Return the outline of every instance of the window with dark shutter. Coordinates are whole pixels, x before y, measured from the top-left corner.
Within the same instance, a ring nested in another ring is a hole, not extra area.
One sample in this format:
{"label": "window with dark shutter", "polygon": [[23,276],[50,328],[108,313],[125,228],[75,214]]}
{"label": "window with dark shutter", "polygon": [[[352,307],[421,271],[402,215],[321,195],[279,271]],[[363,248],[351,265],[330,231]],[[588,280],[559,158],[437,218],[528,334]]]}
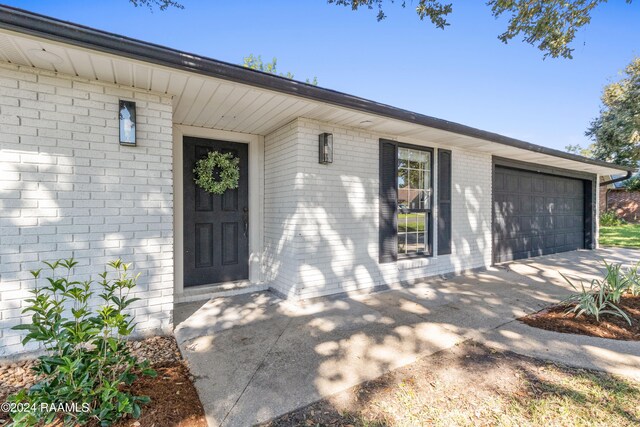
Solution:
{"label": "window with dark shutter", "polygon": [[451,158],[451,150],[438,149],[438,192],[437,196],[438,212],[438,238],[437,243],[439,255],[451,254],[451,241],[452,235],[451,212],[451,171],[452,167]]}
{"label": "window with dark shutter", "polygon": [[380,140],[380,161],[379,174],[380,178],[379,197],[379,263],[385,263],[392,262],[397,260],[397,151],[397,142],[386,140]]}
{"label": "window with dark shutter", "polygon": [[433,150],[430,148],[398,143],[397,158],[397,225],[398,257],[402,258],[422,256],[430,256],[432,252],[432,208]]}
{"label": "window with dark shutter", "polygon": [[432,244],[433,236],[432,196],[433,168],[433,148],[412,145],[381,139],[380,143],[379,246],[379,263],[393,262],[400,258],[431,256],[433,252]]}

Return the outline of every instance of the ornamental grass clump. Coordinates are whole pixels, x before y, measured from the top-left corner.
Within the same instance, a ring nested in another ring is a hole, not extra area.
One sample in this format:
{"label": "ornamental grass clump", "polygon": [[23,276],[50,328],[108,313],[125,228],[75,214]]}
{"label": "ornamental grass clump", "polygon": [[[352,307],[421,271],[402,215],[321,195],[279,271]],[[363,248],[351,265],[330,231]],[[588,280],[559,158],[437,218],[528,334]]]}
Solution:
{"label": "ornamental grass clump", "polygon": [[627,270],[627,277],[629,281],[629,287],[628,291],[631,295],[636,296],[640,296],[640,261]]}
{"label": "ornamental grass clump", "polygon": [[[42,278],[42,269],[31,272],[35,282],[32,297],[26,300],[27,308],[22,312],[31,314],[31,323],[16,326],[12,329],[27,331],[23,344],[33,341],[39,342],[47,353],[39,358],[33,369],[40,379],[37,384],[10,397],[12,405],[11,417],[15,426],[47,425],[55,421],[70,426],[96,421],[102,426],[107,426],[127,415],[139,418],[142,404],[149,401],[149,397],[132,395],[127,389],[139,375],[156,376],[147,361],[139,362],[132,354],[125,342],[135,325],[133,316],[124,311],[138,299],[129,296],[135,287],[138,276],[130,273],[130,265],[118,260],[108,263],[113,273],[103,272],[98,282],[72,280],[72,272],[78,261],[71,259],[46,263],[49,274]],[[95,295],[100,301],[99,307],[91,307],[90,302]]]}
{"label": "ornamental grass clump", "polygon": [[632,321],[626,312],[618,306],[623,295],[627,293],[635,295],[634,293],[637,289],[638,283],[637,279],[638,263],[635,267],[625,270],[623,269],[621,264],[610,264],[603,260],[606,271],[604,279],[593,279],[587,287],[584,282],[580,280],[580,289],[567,277],[561,273],[561,275],[577,292],[562,302],[570,307],[566,313],[576,313],[577,316],[584,315],[594,317],[598,323],[602,315],[607,314],[620,317],[624,319],[631,325]]}

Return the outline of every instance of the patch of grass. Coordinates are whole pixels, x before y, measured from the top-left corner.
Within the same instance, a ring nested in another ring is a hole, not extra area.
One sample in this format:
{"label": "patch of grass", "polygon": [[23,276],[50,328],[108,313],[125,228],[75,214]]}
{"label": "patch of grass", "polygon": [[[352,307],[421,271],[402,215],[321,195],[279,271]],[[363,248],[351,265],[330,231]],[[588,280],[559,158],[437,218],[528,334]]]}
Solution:
{"label": "patch of grass", "polygon": [[618,426],[637,425],[640,421],[640,390],[637,385],[606,374],[590,371],[562,368],[551,365],[543,376],[525,379],[528,391],[525,395],[514,395],[503,398],[509,410],[497,418],[499,425],[511,425],[510,420],[521,418],[527,422],[522,425],[614,425]]}
{"label": "patch of grass", "polygon": [[640,248],[640,224],[626,224],[626,225],[603,227],[600,228],[600,239],[599,241],[601,246],[614,246],[625,247]]}
{"label": "patch of grass", "polygon": [[549,425],[554,426],[593,426],[597,425],[626,426],[638,425],[640,421],[640,389],[623,380],[604,374],[580,370],[566,369],[550,365],[541,374],[531,375],[525,371],[520,371],[520,389],[509,393],[488,393],[483,397],[477,395],[470,397],[459,391],[447,396],[447,389],[443,390],[443,398],[427,404],[417,387],[404,383],[396,384],[393,397],[376,401],[379,411],[373,419],[362,413],[350,413],[355,426],[382,425],[414,426],[425,425],[446,427],[451,425],[466,426],[485,425],[529,427]]}
{"label": "patch of grass", "polygon": [[374,380],[363,383],[333,398],[325,399],[261,425],[261,427],[310,426],[349,426],[353,427],[476,426],[526,427],[551,426],[610,426],[623,427],[640,425],[640,383],[604,373],[560,366],[547,362],[493,349],[472,342],[468,342],[417,361]]}

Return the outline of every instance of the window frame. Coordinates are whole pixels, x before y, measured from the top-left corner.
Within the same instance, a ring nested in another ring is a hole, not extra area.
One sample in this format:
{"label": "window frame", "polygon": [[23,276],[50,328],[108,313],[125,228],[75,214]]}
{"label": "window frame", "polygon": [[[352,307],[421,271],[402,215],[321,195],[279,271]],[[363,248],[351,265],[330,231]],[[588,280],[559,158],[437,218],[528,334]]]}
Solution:
{"label": "window frame", "polygon": [[399,246],[398,243],[399,236],[397,216],[400,213],[398,195],[399,188],[397,183],[399,170],[398,166],[399,160],[399,150],[403,148],[426,152],[430,155],[430,168],[429,172],[430,180],[430,188],[431,192],[429,196],[430,200],[429,209],[410,209],[414,212],[426,214],[425,222],[427,226],[427,233],[425,244],[426,253],[412,253],[408,254],[399,252],[398,248],[396,248],[397,259],[400,260],[420,258],[430,258],[434,256],[433,243],[434,213],[435,193],[436,183],[434,182],[435,156],[435,151],[433,147],[428,147],[419,145],[397,142],[396,147],[396,163],[395,167],[396,183],[396,222],[395,226],[396,240],[396,245]]}

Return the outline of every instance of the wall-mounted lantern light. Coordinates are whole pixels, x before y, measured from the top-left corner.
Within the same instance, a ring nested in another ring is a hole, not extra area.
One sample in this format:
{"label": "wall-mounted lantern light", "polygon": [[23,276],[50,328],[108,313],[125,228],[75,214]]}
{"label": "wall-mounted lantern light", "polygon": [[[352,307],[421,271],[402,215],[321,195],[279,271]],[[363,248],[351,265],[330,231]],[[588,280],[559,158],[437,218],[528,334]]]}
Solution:
{"label": "wall-mounted lantern light", "polygon": [[135,102],[130,101],[120,100],[119,103],[119,140],[121,145],[136,146],[136,113]]}
{"label": "wall-mounted lantern light", "polygon": [[319,164],[329,164],[333,162],[333,135],[330,133],[323,133],[319,135]]}

